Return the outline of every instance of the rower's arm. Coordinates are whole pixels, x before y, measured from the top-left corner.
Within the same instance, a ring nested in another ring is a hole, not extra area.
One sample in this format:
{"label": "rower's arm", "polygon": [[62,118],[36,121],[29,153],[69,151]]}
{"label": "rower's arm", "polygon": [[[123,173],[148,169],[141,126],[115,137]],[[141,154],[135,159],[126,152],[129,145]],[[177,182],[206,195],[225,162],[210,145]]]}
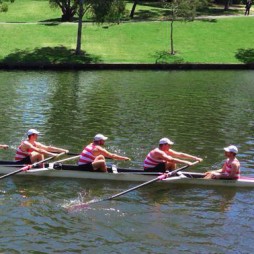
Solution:
{"label": "rower's arm", "polygon": [[24,142],[24,146],[25,146],[33,151],[37,152],[41,154],[53,156],[54,156],[56,155],[48,151],[44,148],[45,146],[40,143],[36,142],[36,146],[34,146],[28,142]]}
{"label": "rower's arm", "polygon": [[201,162],[203,159],[195,156],[190,155],[185,153],[179,152],[173,151],[175,150],[170,149],[169,151],[169,155],[171,155],[171,156],[183,159],[189,159]]}
{"label": "rower's arm", "polygon": [[98,150],[100,151],[100,155],[101,154],[106,158],[110,158],[116,160],[131,160],[130,158],[123,156],[118,155],[113,153],[111,153],[104,149],[100,147]]}
{"label": "rower's arm", "polygon": [[8,149],[10,147],[7,145],[0,145],[0,149]]}
{"label": "rower's arm", "polygon": [[187,161],[176,158],[174,158],[168,155],[165,154],[167,153],[162,152],[164,153],[160,153],[160,159],[162,159],[169,162],[174,163],[180,163],[188,165],[192,165],[192,162]]}
{"label": "rower's arm", "polygon": [[52,146],[47,146],[37,142],[37,146],[39,146],[39,148],[40,148],[47,151],[47,152],[56,153],[61,152],[59,153],[63,152],[68,153],[69,151],[65,149],[60,148]]}

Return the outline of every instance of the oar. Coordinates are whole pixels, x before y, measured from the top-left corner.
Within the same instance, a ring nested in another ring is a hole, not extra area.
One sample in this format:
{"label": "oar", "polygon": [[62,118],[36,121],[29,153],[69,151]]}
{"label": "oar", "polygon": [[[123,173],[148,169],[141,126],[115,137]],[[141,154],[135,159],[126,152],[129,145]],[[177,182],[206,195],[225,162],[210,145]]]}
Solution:
{"label": "oar", "polygon": [[187,168],[191,166],[195,165],[200,162],[198,160],[191,165],[187,165],[177,169],[171,172],[164,174],[161,175],[153,179],[141,184],[124,191],[121,192],[106,198],[97,200],[94,201],[94,200],[88,202],[75,205],[72,206],[67,209],[70,211],[71,211],[84,208],[88,206],[89,204],[94,203],[111,200],[118,197],[130,192],[137,189],[142,187],[164,179],[170,176],[175,176],[177,173],[178,172]]}
{"label": "oar", "polygon": [[[75,156],[80,156],[81,153],[77,153],[69,152],[67,153],[66,154],[66,155]],[[106,159],[111,160],[113,159],[106,157]]]}
{"label": "oar", "polygon": [[[79,155],[77,156],[75,156],[67,158],[61,160],[55,161],[51,163],[49,163],[47,168],[43,168],[33,169],[28,172],[34,173],[38,172],[43,171],[55,170],[54,165],[55,164],[60,163],[66,161],[75,159],[79,157]],[[59,169],[61,169],[60,167]]]}
{"label": "oar", "polygon": [[18,170],[11,172],[0,177],[0,179],[3,179],[10,176],[14,175],[23,171],[30,170],[28,169],[34,168],[41,164],[54,158],[57,156],[59,157],[60,156],[65,154],[65,152],[62,152],[62,153],[54,155],[54,156],[47,158],[38,162],[34,163],[30,165],[25,166]]}
{"label": "oar", "polygon": [[56,161],[55,161],[51,163],[49,163],[48,169],[54,169],[54,164],[60,163],[63,162],[70,160],[76,159],[80,157],[80,155],[76,155],[76,156],[71,157]]}
{"label": "oar", "polygon": [[[121,192],[112,196],[109,197],[102,200],[101,201],[111,200],[115,198],[123,195],[137,189],[150,184],[156,182],[160,180],[162,180],[170,176],[175,176],[176,174],[176,173],[189,167],[191,165],[187,165],[180,168],[176,169],[173,171],[159,176],[153,179],[139,185],[129,189]],[[191,166],[196,164],[200,161],[196,161]]]}

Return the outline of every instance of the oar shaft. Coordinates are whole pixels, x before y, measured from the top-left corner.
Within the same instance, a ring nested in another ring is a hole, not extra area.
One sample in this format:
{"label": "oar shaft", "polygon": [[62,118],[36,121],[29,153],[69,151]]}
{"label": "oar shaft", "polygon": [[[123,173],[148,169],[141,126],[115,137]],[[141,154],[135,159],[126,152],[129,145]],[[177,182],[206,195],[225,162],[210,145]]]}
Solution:
{"label": "oar shaft", "polygon": [[[107,198],[103,199],[104,200],[111,200],[115,198],[123,195],[137,189],[150,184],[157,181],[162,180],[164,180],[162,179],[169,177],[166,175],[162,175],[158,177],[148,181],[139,185],[124,191]],[[173,171],[167,174],[170,176],[173,176],[178,172],[189,167],[190,165],[186,165]],[[191,166],[197,164],[198,162],[199,161],[195,162],[191,165]]]}
{"label": "oar shaft", "polygon": [[166,176],[164,175],[162,175],[156,178],[151,180],[139,185],[124,191],[114,195],[110,197],[105,199],[106,200],[110,200],[125,194],[132,191],[142,187],[150,184],[157,181],[164,179]]}
{"label": "oar shaft", "polygon": [[60,160],[59,160],[55,162],[52,163],[59,163],[64,162],[70,160],[76,159],[79,158],[80,155],[76,155],[76,156],[71,157]]}
{"label": "oar shaft", "polygon": [[31,165],[29,165],[25,166],[18,170],[11,172],[0,177],[0,179],[4,179],[5,178],[16,174],[20,172],[25,171],[38,166],[39,165],[52,159],[56,157],[56,156],[60,156],[64,154],[65,154],[65,152],[61,152],[63,153],[50,157],[45,159],[38,162],[34,163]]}
{"label": "oar shaft", "polygon": [[16,174],[25,170],[29,168],[29,166],[24,166],[26,167],[22,167],[21,169],[11,172],[0,177],[0,179],[4,179],[5,178]]}

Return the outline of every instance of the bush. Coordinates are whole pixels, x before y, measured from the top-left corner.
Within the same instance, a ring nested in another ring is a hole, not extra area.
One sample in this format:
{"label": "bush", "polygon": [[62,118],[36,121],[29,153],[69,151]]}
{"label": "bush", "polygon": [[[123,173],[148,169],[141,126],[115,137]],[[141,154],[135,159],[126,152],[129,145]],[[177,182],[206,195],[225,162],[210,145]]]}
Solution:
{"label": "bush", "polygon": [[0,12],[7,12],[8,10],[8,5],[5,3],[4,3],[0,5]]}

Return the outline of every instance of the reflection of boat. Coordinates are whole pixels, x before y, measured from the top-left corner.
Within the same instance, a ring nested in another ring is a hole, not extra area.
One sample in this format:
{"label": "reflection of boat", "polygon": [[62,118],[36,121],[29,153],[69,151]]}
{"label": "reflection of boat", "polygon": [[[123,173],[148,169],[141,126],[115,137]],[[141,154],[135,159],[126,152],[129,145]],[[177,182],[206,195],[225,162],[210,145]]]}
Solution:
{"label": "reflection of boat", "polygon": [[[64,164],[51,164],[46,164],[46,168],[42,168],[32,169],[28,171],[19,173],[18,175],[29,175],[40,176],[55,177],[72,178],[87,179],[106,180],[129,181],[145,182],[155,178],[160,175],[157,173],[144,172],[143,170],[118,168],[114,166],[108,168],[109,173],[91,172],[80,169],[78,165]],[[176,176],[165,179],[159,182],[174,184],[176,183],[179,184],[200,185],[209,186],[217,186],[240,187],[254,187],[254,178],[248,177],[241,177],[237,180],[213,180],[203,179],[204,175],[203,173],[182,172]],[[0,174],[7,174],[23,165],[18,165],[12,162],[0,161]]]}

